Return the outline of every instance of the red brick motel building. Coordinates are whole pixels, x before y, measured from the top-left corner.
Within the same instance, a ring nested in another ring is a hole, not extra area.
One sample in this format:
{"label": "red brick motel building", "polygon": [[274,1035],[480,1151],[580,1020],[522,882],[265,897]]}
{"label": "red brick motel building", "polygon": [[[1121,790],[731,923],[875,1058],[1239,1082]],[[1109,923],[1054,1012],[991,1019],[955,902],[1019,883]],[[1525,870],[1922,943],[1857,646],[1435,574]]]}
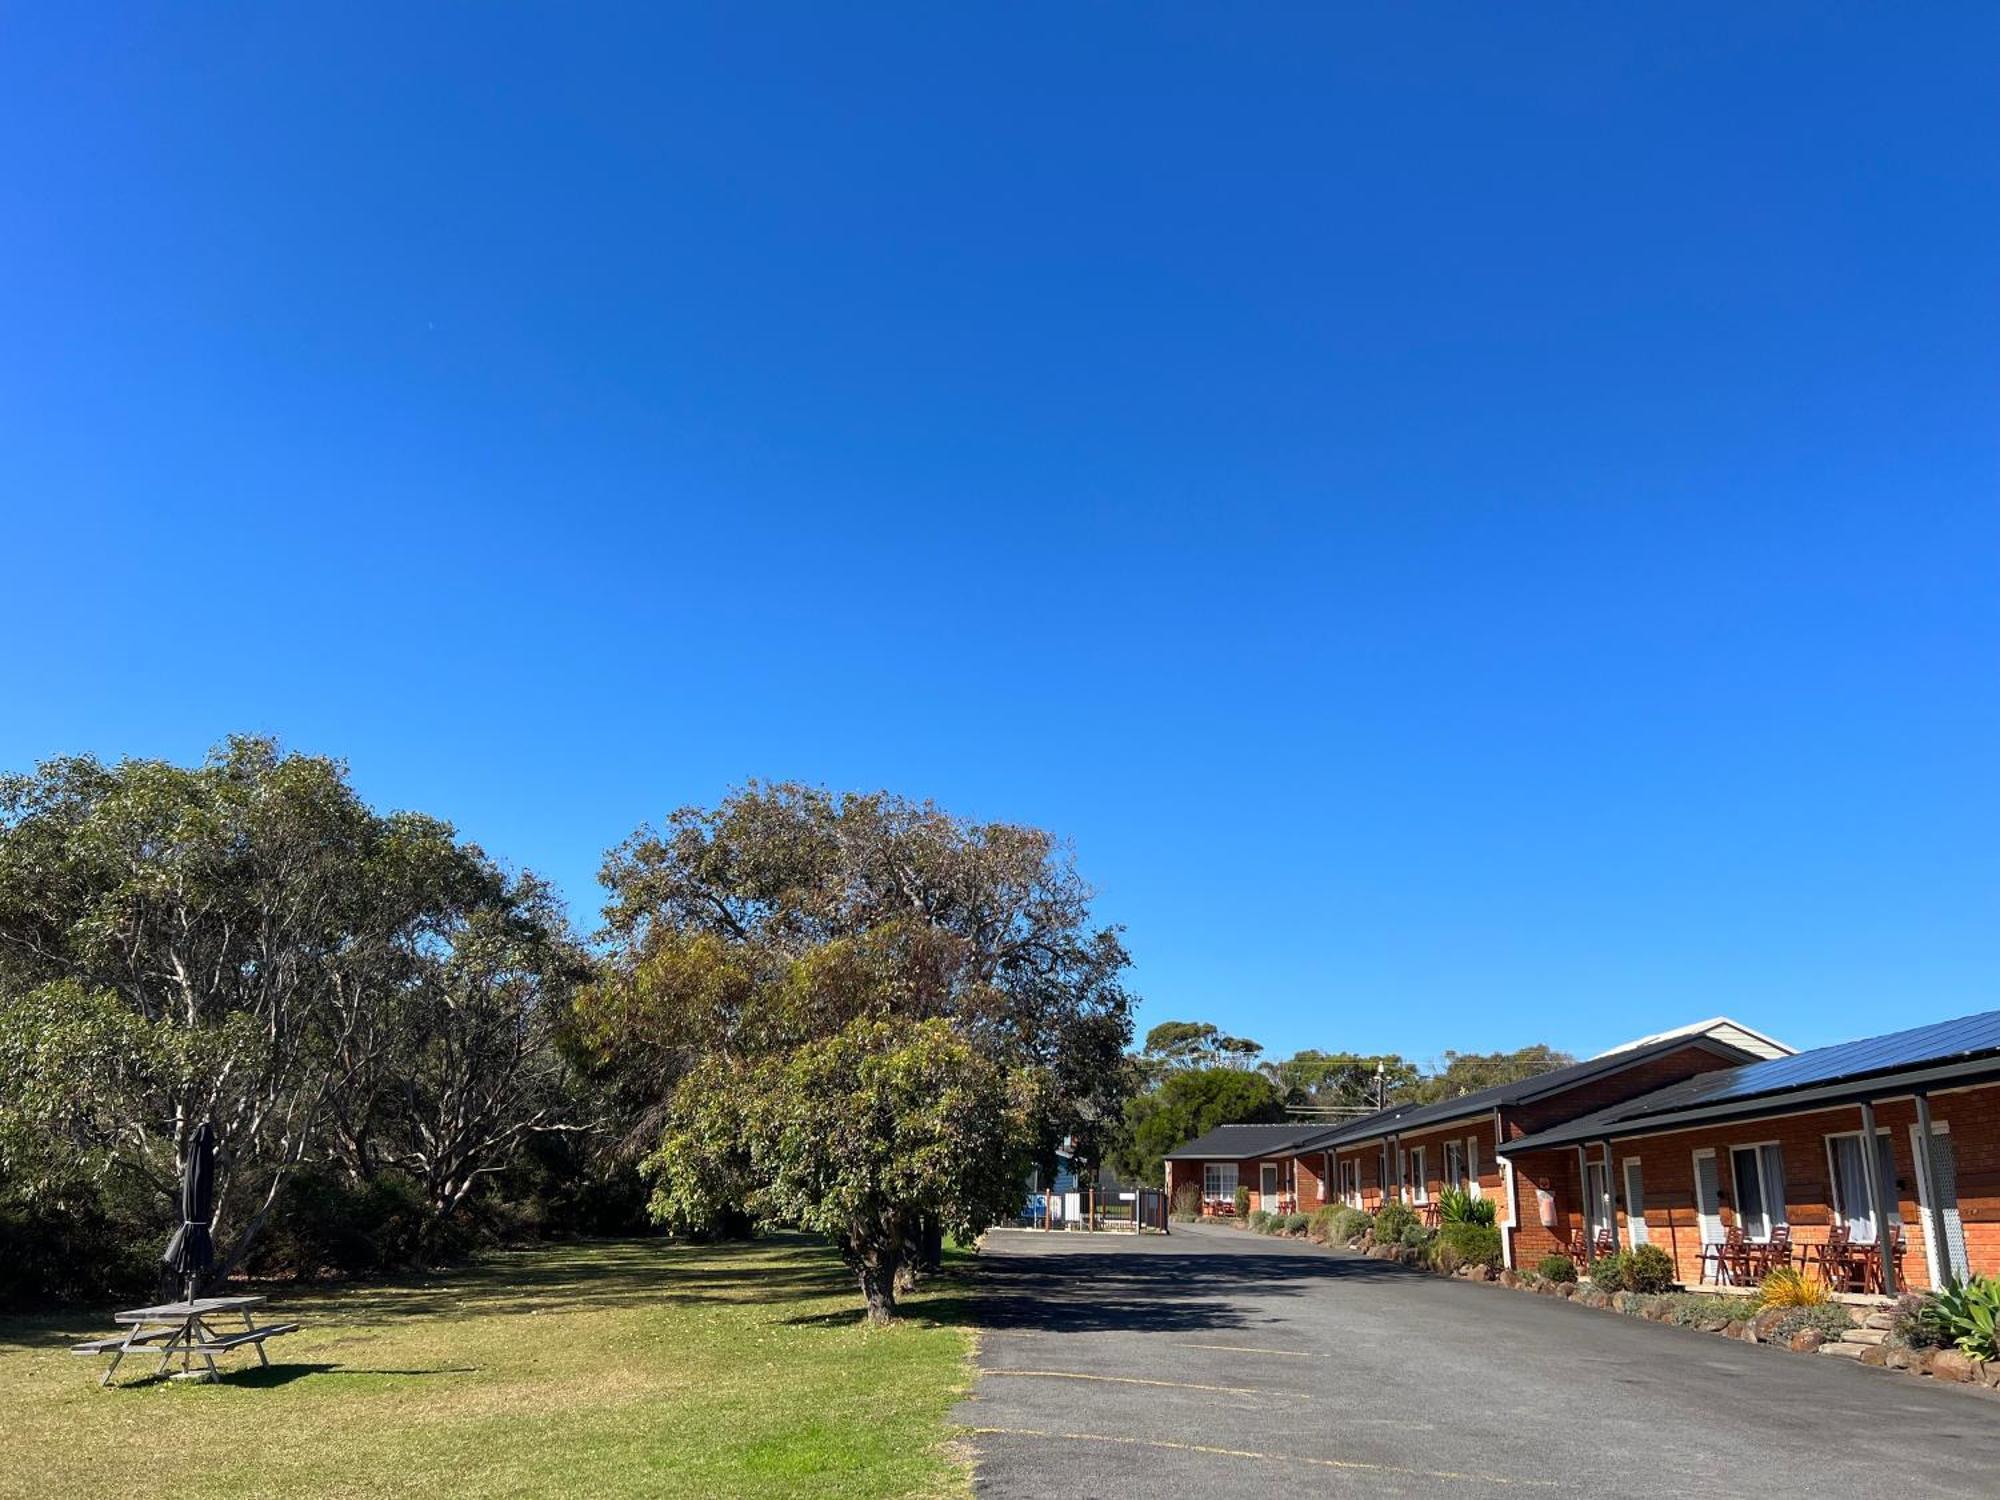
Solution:
{"label": "red brick motel building", "polygon": [[1529,1079],[1434,1104],[1391,1108],[1349,1122],[1222,1127],[1167,1154],[1168,1197],[1188,1183],[1200,1184],[1205,1213],[1231,1213],[1237,1185],[1249,1188],[1252,1207],[1305,1213],[1334,1200],[1372,1211],[1392,1197],[1423,1209],[1449,1186],[1494,1198],[1506,1264],[1524,1265],[1577,1244],[1660,1245],[1674,1258],[1681,1281],[1692,1286],[1718,1276],[1713,1247],[1730,1239],[1783,1249],[1809,1264],[1816,1248],[1843,1234],[1855,1247],[1878,1244],[1877,1224],[1890,1225],[1892,1288],[1934,1286],[1946,1272],[2000,1274],[2000,1011],[1800,1053],[1726,1018],[1698,1023]]}

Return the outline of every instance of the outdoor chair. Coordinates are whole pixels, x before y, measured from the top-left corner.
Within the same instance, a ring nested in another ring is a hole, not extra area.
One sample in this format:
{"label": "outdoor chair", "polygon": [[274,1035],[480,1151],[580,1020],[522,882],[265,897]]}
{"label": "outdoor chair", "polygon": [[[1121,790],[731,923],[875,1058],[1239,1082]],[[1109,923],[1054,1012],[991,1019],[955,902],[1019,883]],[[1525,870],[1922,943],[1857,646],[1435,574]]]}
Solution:
{"label": "outdoor chair", "polygon": [[1749,1245],[1740,1226],[1732,1225],[1725,1230],[1725,1237],[1723,1241],[1704,1243],[1700,1260],[1706,1276],[1712,1262],[1714,1284],[1733,1285],[1741,1284],[1748,1276],[1751,1269]]}
{"label": "outdoor chair", "polygon": [[1826,1240],[1822,1243],[1806,1247],[1804,1253],[1805,1265],[1816,1270],[1830,1289],[1837,1291],[1852,1291],[1862,1278],[1862,1258],[1858,1249],[1852,1243],[1850,1229],[1844,1224],[1836,1224],[1829,1228]]}

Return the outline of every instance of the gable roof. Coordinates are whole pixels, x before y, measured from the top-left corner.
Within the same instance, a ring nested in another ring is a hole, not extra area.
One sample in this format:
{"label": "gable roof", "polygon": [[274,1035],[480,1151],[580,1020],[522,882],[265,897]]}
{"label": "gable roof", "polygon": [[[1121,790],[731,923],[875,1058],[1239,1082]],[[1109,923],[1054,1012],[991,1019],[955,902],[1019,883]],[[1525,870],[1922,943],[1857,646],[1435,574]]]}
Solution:
{"label": "gable roof", "polygon": [[1219,1126],[1165,1154],[1165,1160],[1207,1159],[1212,1160],[1242,1159],[1285,1150],[1307,1137],[1325,1129],[1324,1122],[1294,1121],[1274,1124],[1236,1124]]}
{"label": "gable roof", "polygon": [[1651,1133],[1711,1120],[1769,1113],[1783,1107],[1811,1108],[1880,1096],[1885,1089],[2000,1073],[2000,1011],[1992,1011],[1699,1075],[1502,1146],[1503,1154],[1602,1139],[1608,1135]]}
{"label": "gable roof", "polygon": [[[1784,1046],[1721,1017],[1626,1044],[1601,1055],[1523,1079],[1429,1104],[1398,1106],[1334,1127],[1300,1144],[1310,1150],[1368,1140],[1389,1132],[1406,1133],[1454,1120],[1485,1114],[1498,1107],[1528,1103],[1613,1074],[1693,1044],[1732,1062],[1750,1062]],[[1754,1048],[1744,1042],[1754,1037]]]}

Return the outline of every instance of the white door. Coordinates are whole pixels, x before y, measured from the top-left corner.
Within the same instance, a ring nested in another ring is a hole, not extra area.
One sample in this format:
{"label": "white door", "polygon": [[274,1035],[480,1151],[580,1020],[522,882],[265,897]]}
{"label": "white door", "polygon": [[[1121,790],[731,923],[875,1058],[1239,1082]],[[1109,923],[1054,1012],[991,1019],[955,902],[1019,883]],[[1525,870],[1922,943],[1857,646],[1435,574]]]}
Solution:
{"label": "white door", "polygon": [[1279,1169],[1276,1163],[1262,1163],[1261,1168],[1261,1177],[1260,1186],[1262,1201],[1260,1206],[1268,1210],[1274,1207],[1279,1193]]}
{"label": "white door", "polygon": [[1703,1244],[1720,1243],[1723,1238],[1723,1227],[1720,1212],[1717,1161],[1713,1151],[1702,1151],[1694,1155],[1696,1207],[1701,1237]]}
{"label": "white door", "polygon": [[1624,1172],[1628,1230],[1633,1247],[1649,1243],[1644,1213],[1644,1203],[1641,1164],[1637,1158],[1628,1158],[1624,1163]]}
{"label": "white door", "polygon": [[1605,1171],[1602,1163],[1592,1161],[1588,1166],[1585,1186],[1587,1235],[1594,1255],[1597,1236],[1608,1227],[1604,1218],[1606,1187]]}

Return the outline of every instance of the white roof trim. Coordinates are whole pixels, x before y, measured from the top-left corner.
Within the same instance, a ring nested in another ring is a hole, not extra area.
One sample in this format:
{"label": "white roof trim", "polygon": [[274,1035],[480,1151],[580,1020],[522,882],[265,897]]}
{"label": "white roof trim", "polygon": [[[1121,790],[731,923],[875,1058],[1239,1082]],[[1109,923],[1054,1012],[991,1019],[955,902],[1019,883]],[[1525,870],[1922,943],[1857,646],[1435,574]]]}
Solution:
{"label": "white roof trim", "polygon": [[1597,1055],[1606,1057],[1680,1037],[1708,1036],[1762,1058],[1773,1058],[1794,1055],[1797,1049],[1725,1016],[1718,1016],[1623,1043]]}

